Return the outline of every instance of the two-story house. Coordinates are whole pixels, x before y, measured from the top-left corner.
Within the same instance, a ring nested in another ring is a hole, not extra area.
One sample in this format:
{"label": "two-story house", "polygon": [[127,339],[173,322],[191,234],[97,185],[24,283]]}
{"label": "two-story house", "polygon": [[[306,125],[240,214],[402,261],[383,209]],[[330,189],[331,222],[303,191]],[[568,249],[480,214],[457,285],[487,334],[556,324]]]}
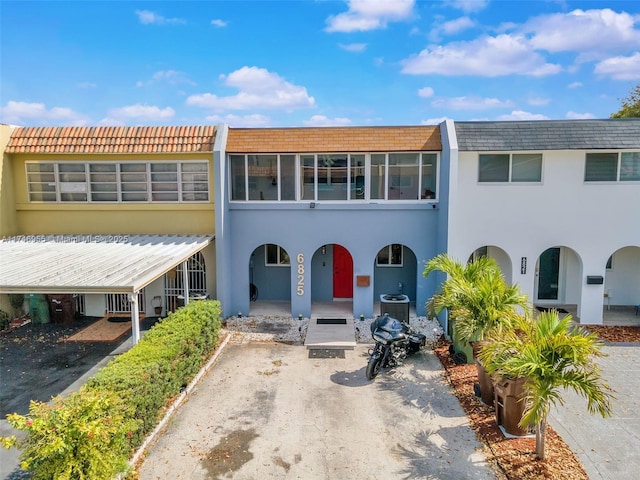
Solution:
{"label": "two-story house", "polygon": [[[84,312],[92,314],[131,309],[130,299],[106,281],[115,265],[123,265],[123,289],[147,312],[159,296],[164,309],[173,310],[186,286],[220,299],[225,315],[250,315],[258,303],[271,303],[290,316],[311,316],[320,304],[337,304],[355,317],[376,315],[382,294],[405,294],[418,315],[425,315],[425,303],[437,289],[442,275],[422,276],[425,261],[444,251],[463,261],[482,254],[496,258],[509,282],[517,283],[538,307],[574,305],[582,323],[603,323],[603,307],[640,304],[640,119],[508,122],[444,122],[437,126],[291,128],[242,129],[221,125],[214,127],[128,127],[0,128],[3,157],[0,173],[0,235],[12,238],[0,244],[0,255],[18,240],[57,252],[69,236],[93,236],[93,245],[82,261],[91,267],[73,275],[75,283],[64,284],[46,255],[40,269],[55,279],[46,284],[26,260],[15,260],[21,272],[8,279],[6,257],[1,259],[0,292],[22,291],[84,293]],[[134,236],[146,248],[119,253],[102,237]],[[58,256],[59,271],[73,272],[80,261]],[[188,239],[192,246],[179,250],[179,240]],[[152,250],[163,245],[178,254]],[[147,263],[152,258],[160,264],[152,269]],[[96,282],[94,290],[80,283]],[[140,274],[148,267],[153,274]]]}

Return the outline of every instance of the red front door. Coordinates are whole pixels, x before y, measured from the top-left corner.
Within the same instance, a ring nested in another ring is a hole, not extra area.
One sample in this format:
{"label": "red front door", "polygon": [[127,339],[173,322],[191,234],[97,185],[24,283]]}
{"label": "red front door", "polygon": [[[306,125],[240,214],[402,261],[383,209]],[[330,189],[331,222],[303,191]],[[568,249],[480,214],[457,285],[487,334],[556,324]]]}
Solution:
{"label": "red front door", "polygon": [[333,247],[333,298],[353,298],[353,262],[350,253],[340,245],[334,244]]}

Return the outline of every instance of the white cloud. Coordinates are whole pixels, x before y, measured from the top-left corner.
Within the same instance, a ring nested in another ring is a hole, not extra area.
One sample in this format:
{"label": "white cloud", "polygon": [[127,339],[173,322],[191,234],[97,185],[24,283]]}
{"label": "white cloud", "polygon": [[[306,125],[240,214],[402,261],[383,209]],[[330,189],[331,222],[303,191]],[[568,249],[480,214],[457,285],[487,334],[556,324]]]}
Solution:
{"label": "white cloud", "polygon": [[618,13],[608,8],[599,10],[575,10],[571,12],[539,16],[531,19],[523,27],[523,32],[532,33],[531,43],[534,48],[554,52],[570,51],[583,52],[584,59],[597,58],[604,52],[608,52],[622,48],[636,48],[640,43],[640,29],[635,29],[635,24],[640,23],[640,16],[633,16],[625,12]]}
{"label": "white cloud", "polygon": [[510,101],[504,101],[494,98],[485,98],[474,96],[461,96],[463,97],[447,98],[440,98],[435,100],[430,104],[434,107],[439,108],[446,108],[456,110],[482,110],[494,108],[508,108],[513,107],[513,103]]}
{"label": "white cloud", "polygon": [[475,12],[482,10],[489,4],[489,0],[450,0],[445,2],[452,7],[461,10],[466,13]]}
{"label": "white cloud", "polygon": [[154,106],[139,104],[110,109],[106,118],[99,122],[103,125],[127,125],[129,121],[148,122],[164,121],[174,117],[175,111],[170,107],[162,108]]}
{"label": "white cloud", "polygon": [[594,70],[596,74],[609,76],[616,80],[640,80],[640,52],[638,52],[628,57],[618,56],[607,59],[597,64]]}
{"label": "white cloud", "polygon": [[475,22],[468,17],[464,16],[454,20],[448,21],[443,23],[439,29],[443,33],[449,35],[455,34],[468,29],[474,26]]}
{"label": "white cloud", "polygon": [[328,32],[342,32],[365,31],[385,28],[389,22],[400,21],[410,18],[413,13],[413,8],[416,0],[349,0],[348,5],[348,11],[337,15],[331,16],[326,20],[327,26],[325,30]]}
{"label": "white cloud", "polygon": [[466,42],[454,42],[444,46],[432,46],[402,61],[403,68],[402,73],[413,74],[470,75],[486,77],[494,77],[514,74],[534,76],[544,76],[558,73],[562,68],[558,65],[547,63],[541,55],[533,51],[523,36],[502,34],[495,37],[485,36]]}
{"label": "white cloud", "polygon": [[423,88],[418,90],[418,96],[424,98],[429,98],[433,96],[434,94],[434,89],[430,87],[425,87]]}
{"label": "white cloud", "polygon": [[520,110],[515,110],[508,114],[502,115],[497,117],[497,120],[502,121],[507,121],[530,120],[546,120],[550,119],[546,116],[541,114],[535,114],[528,112]]}
{"label": "white cloud", "polygon": [[228,24],[229,23],[221,19],[212,19],[210,23],[215,26],[221,28],[226,27]]}
{"label": "white cloud", "polygon": [[152,11],[146,10],[137,10],[135,12],[139,19],[140,23],[147,25],[158,25],[181,24],[186,24],[186,21],[184,19],[176,18],[167,18]]}
{"label": "white cloud", "polygon": [[592,119],[596,118],[596,116],[590,113],[579,113],[571,111],[567,112],[566,117],[568,119]]}
{"label": "white cloud", "polygon": [[357,53],[363,52],[366,50],[367,44],[365,43],[357,43],[345,44],[339,43],[338,46],[342,49],[346,51]]}
{"label": "white cloud", "polygon": [[54,123],[60,125],[81,126],[86,125],[89,121],[88,117],[82,114],[73,111],[72,109],[64,107],[53,107],[48,110],[44,103],[36,103],[13,101],[8,101],[5,107],[0,107],[0,115],[1,123],[16,125],[48,125]]}
{"label": "white cloud", "polygon": [[567,88],[572,89],[579,88],[583,86],[583,83],[578,81],[574,82],[573,82],[568,85]]}
{"label": "white cloud", "polygon": [[450,118],[445,116],[446,117],[440,117],[427,119],[420,122],[421,125],[438,125],[446,120]]}
{"label": "white cloud", "polygon": [[185,84],[192,85],[196,85],[196,83],[189,79],[189,78],[185,73],[177,71],[171,70],[161,71],[156,72],[152,75],[151,79],[145,82],[139,80],[135,85],[139,87],[148,86],[160,82],[165,82],[171,85]]}
{"label": "white cloud", "polygon": [[195,106],[219,111],[230,110],[246,110],[259,108],[288,110],[300,108],[309,108],[315,106],[315,98],[308,95],[306,88],[289,83],[277,74],[262,68],[245,66],[227,75],[219,76],[227,86],[236,88],[240,91],[236,95],[226,96],[218,96],[211,93],[207,93],[189,96],[186,101],[187,105]]}
{"label": "white cloud", "polygon": [[271,118],[267,116],[259,114],[254,114],[243,116],[232,114],[222,116],[218,115],[210,115],[205,118],[206,121],[212,123],[226,123],[233,127],[264,127],[269,126],[271,122]]}
{"label": "white cloud", "polygon": [[535,97],[529,97],[527,101],[528,104],[534,106],[542,106],[547,105],[551,102],[551,98]]}
{"label": "white cloud", "polygon": [[346,126],[352,123],[348,118],[344,118],[338,117],[332,119],[327,117],[323,115],[314,115],[308,120],[303,121],[304,124],[308,126],[314,126],[318,127],[327,126]]}
{"label": "white cloud", "polygon": [[96,83],[88,82],[82,82],[78,84],[79,87],[83,89],[94,88],[98,87]]}

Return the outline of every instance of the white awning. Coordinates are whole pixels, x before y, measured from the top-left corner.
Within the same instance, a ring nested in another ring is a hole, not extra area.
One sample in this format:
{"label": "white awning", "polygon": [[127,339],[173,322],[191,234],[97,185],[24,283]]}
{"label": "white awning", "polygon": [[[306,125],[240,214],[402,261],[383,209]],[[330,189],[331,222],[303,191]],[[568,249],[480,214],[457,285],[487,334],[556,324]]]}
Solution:
{"label": "white awning", "polygon": [[0,239],[0,293],[135,293],[204,248],[213,240],[213,236],[201,235],[24,235]]}

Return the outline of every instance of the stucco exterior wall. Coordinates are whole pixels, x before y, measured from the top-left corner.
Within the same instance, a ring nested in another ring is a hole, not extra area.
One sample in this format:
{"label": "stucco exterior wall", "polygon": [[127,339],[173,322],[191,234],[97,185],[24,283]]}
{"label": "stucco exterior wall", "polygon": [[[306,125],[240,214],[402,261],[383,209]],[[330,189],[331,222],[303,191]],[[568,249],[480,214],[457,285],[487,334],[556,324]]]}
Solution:
{"label": "stucco exterior wall", "polygon": [[[12,167],[12,176],[14,188],[16,228],[14,234],[134,234],[212,234],[215,230],[214,203],[214,185],[213,158],[210,153],[196,154],[191,153],[182,155],[173,154],[169,155],[49,155],[15,154],[10,156],[8,162]],[[210,198],[208,203],[114,203],[62,202],[58,203],[30,202],[28,196],[26,172],[25,164],[30,161],[96,162],[159,161],[203,160],[209,160],[209,176]]]}
{"label": "stucco exterior wall", "polygon": [[15,194],[14,190],[12,166],[8,155],[5,154],[5,148],[11,135],[12,127],[8,125],[0,125],[0,226],[0,237],[15,235],[17,230],[15,203]]}
{"label": "stucco exterior wall", "polygon": [[[586,275],[606,276],[605,267],[608,257],[621,248],[640,245],[640,210],[637,203],[640,198],[640,186],[637,182],[600,184],[584,182],[585,158],[586,151],[543,151],[543,171],[541,184],[478,184],[478,152],[460,152],[457,180],[457,195],[455,212],[450,223],[449,240],[449,253],[465,261],[476,248],[486,245],[498,246],[508,254],[512,263],[512,279],[534,301],[536,285],[536,261],[543,251],[551,247],[568,247],[563,265],[565,276],[577,282],[564,285],[564,303],[576,303],[579,307],[578,315],[583,323],[601,323],[604,285],[586,285]],[[640,283],[640,273],[631,274],[619,280]],[[521,273],[521,258],[526,258],[527,264],[526,273]]]}
{"label": "stucco exterior wall", "polygon": [[[326,244],[340,244],[350,252],[354,266],[354,292],[353,303],[354,315],[373,316],[374,292],[374,268],[376,256],[380,249],[390,244],[399,243],[411,249],[415,255],[417,264],[415,298],[411,298],[420,314],[424,314],[424,305],[433,292],[435,282],[422,278],[423,262],[436,254],[438,210],[431,205],[335,205],[319,203],[313,209],[306,203],[287,205],[245,205],[231,204],[229,211],[228,247],[230,271],[229,284],[233,285],[224,313],[250,312],[249,287],[249,258],[256,248],[268,243],[280,245],[288,252],[291,258],[290,281],[292,314],[310,315],[314,278],[312,260],[316,251]],[[298,281],[296,257],[303,253],[304,285],[304,295],[296,295],[296,287]],[[372,282],[369,287],[355,286],[356,275],[369,275]]]}

